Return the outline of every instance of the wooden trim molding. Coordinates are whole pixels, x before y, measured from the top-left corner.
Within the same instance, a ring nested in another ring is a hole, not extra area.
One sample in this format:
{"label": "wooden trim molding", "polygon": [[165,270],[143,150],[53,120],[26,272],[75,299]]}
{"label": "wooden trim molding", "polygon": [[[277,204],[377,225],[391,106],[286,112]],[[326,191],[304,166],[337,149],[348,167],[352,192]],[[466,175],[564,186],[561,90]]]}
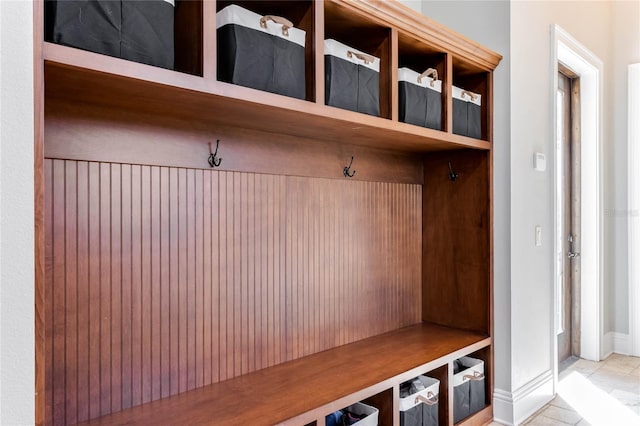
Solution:
{"label": "wooden trim molding", "polygon": [[46,355],[45,346],[45,321],[44,308],[45,304],[44,289],[45,274],[44,225],[44,102],[44,71],[43,50],[44,28],[44,4],[42,0],[35,0],[33,4],[34,25],[33,29],[34,69],[34,202],[35,210],[34,214],[35,248],[35,298],[34,302],[35,310],[35,419],[36,425],[43,425],[45,421],[45,364],[44,360]]}

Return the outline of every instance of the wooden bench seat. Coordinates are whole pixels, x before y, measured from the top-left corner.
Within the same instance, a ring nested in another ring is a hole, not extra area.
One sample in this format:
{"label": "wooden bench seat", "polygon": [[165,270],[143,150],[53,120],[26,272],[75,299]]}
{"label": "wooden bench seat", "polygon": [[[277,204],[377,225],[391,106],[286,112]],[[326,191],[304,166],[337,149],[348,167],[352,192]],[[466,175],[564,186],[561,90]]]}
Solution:
{"label": "wooden bench seat", "polygon": [[84,424],[93,425],[158,425],[163,424],[268,425],[283,423],[300,425],[311,423],[332,411],[390,388],[414,376],[445,364],[455,358],[490,345],[490,338],[480,334],[422,323],[326,351],[219,383],[101,417]]}

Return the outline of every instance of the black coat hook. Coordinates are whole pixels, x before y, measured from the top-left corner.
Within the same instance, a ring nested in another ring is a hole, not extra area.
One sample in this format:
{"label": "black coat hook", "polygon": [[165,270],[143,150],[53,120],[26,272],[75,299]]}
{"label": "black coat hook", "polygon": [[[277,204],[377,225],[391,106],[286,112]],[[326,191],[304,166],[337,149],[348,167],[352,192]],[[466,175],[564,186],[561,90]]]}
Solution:
{"label": "black coat hook", "polygon": [[449,168],[449,172],[450,170],[448,177],[450,181],[456,181],[459,175],[458,173],[453,171],[451,164],[451,162],[448,163]]}
{"label": "black coat hook", "polygon": [[356,171],[350,172],[350,169],[353,163],[354,158],[352,155],[351,160],[349,166],[344,167],[343,172],[344,176],[350,178],[351,178],[355,175]]}
{"label": "black coat hook", "polygon": [[212,168],[219,167],[221,163],[222,159],[223,158],[217,158],[216,159],[219,145],[219,140],[217,140],[216,143],[216,147],[215,152],[212,152],[211,146],[211,142],[209,142],[209,145],[210,155],[208,159],[208,163]]}

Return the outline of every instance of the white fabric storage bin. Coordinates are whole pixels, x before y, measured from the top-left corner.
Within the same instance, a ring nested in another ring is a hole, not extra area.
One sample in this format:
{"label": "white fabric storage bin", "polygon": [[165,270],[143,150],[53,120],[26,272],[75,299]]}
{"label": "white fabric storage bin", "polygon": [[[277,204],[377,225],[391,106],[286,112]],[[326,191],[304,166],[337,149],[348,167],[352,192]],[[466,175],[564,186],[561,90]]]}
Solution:
{"label": "white fabric storage bin", "polygon": [[453,386],[454,390],[454,424],[473,414],[481,410],[485,405],[485,388],[484,361],[469,357],[462,357],[454,363],[459,362],[462,367],[458,373],[454,364]]}
{"label": "white fabric storage bin", "polygon": [[399,90],[398,94],[399,102],[399,120],[403,122],[430,128],[438,130],[442,130],[442,81],[437,79],[437,72],[435,80],[423,75],[409,68],[403,67],[398,70],[398,81]]}
{"label": "white fabric storage bin", "polygon": [[294,27],[285,19],[269,15],[263,16],[236,5],[230,5],[218,12],[216,18],[218,57],[217,67],[219,80],[252,88],[301,99],[305,99],[305,31]]}
{"label": "white fabric storage bin", "polygon": [[379,99],[379,77],[380,59],[332,39],[326,39],[324,43],[325,73],[325,104],[340,108],[376,116],[380,116]]}
{"label": "white fabric storage bin", "polygon": [[[438,408],[439,390],[440,382],[436,379],[422,375],[405,384],[401,385],[399,404],[401,426],[438,426]],[[403,386],[416,380],[424,387],[424,389],[403,397]]]}
{"label": "white fabric storage bin", "polygon": [[376,408],[360,402],[358,402],[346,408],[347,410],[359,415],[366,415],[366,417],[352,425],[357,426],[378,426],[378,420],[379,410]]}
{"label": "white fabric storage bin", "polygon": [[478,139],[482,138],[481,117],[482,95],[471,92],[455,86],[453,86],[453,133]]}

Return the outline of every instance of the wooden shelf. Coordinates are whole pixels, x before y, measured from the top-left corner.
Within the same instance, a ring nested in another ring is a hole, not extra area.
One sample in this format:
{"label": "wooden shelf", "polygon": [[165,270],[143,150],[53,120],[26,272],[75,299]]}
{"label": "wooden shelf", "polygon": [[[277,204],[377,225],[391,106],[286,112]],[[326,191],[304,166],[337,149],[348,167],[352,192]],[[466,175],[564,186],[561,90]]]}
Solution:
{"label": "wooden shelf", "polygon": [[334,141],[339,140],[349,144],[403,151],[423,152],[440,150],[470,148],[486,150],[491,148],[488,142],[380,118],[216,81],[208,81],[203,78],[45,42],[45,89],[47,98],[60,98],[70,101],[102,105],[119,109],[214,123],[227,127],[237,127],[320,140]]}
{"label": "wooden shelf", "polygon": [[329,350],[233,379],[153,402],[93,420],[86,425],[136,425],[161,424],[169,419],[176,424],[199,424],[238,425],[250,418],[253,425],[294,424],[305,424],[322,418],[330,412],[376,394],[474,351],[491,345],[491,338],[480,334],[423,323]]}

